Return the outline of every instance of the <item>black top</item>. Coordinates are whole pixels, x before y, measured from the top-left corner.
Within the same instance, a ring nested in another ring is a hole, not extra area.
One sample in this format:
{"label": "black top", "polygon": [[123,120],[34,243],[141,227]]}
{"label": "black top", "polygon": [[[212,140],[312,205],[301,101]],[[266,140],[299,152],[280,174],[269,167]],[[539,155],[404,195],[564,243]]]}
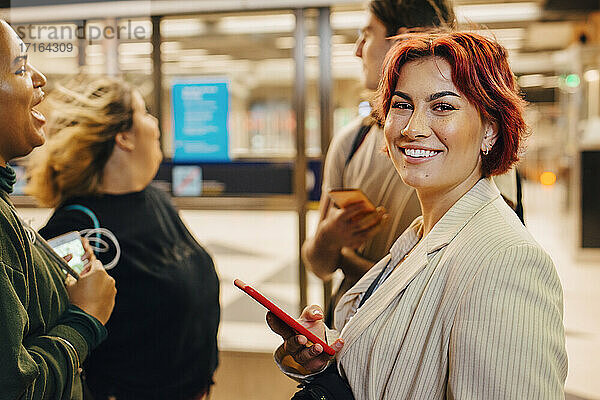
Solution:
{"label": "black top", "polygon": [[[206,389],[218,364],[217,343],[217,332],[220,315],[219,302],[219,282],[211,257],[194,239],[181,220],[166,194],[155,188],[149,187],[142,191],[123,195],[108,195],[71,199],[57,209],[45,227],[40,230],[42,236],[48,239],[73,230],[81,231],[95,226],[91,217],[73,205],[86,207],[94,213],[101,227],[110,230],[118,239],[122,251],[118,264],[107,272],[116,280],[117,294],[114,311],[106,326],[110,336],[91,356],[86,364],[87,383],[96,395],[115,395],[119,400],[132,399],[188,399]],[[110,251],[96,256],[106,265],[115,257],[115,250],[112,244]]]}

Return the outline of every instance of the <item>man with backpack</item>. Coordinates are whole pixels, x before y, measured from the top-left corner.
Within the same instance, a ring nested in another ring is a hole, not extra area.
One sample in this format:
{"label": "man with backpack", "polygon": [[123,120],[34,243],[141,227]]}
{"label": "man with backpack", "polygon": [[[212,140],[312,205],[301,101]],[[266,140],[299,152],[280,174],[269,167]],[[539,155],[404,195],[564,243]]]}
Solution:
{"label": "man with backpack", "polygon": [[[326,323],[332,325],[332,312],[339,298],[361,278],[375,263],[388,253],[395,240],[421,212],[415,191],[402,182],[384,151],[383,129],[370,117],[356,120],[333,138],[325,160],[319,222],[315,235],[303,243],[302,254],[307,267],[324,281],[328,281],[339,267],[344,274],[344,278],[328,307]],[[391,37],[412,29],[425,28],[451,28],[454,23],[454,14],[449,0],[371,0],[368,5],[367,20],[356,43],[356,56],[362,59],[365,89],[373,91],[378,87],[385,56],[393,43]],[[356,203],[345,208],[337,208],[328,196],[328,190],[340,188],[360,188],[374,205],[380,206],[374,211],[366,211],[364,203]]]}

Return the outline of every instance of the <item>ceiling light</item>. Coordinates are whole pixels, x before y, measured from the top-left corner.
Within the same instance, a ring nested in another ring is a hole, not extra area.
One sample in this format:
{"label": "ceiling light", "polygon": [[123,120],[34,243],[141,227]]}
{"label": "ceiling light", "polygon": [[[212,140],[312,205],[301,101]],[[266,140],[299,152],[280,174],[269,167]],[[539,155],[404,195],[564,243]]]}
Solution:
{"label": "ceiling light", "polygon": [[526,31],[524,28],[511,28],[507,29],[492,29],[472,30],[471,32],[478,34],[496,41],[508,50],[513,50],[521,48],[525,39]]}
{"label": "ceiling light", "polygon": [[[284,50],[289,49],[293,49],[295,45],[295,37],[283,36],[275,39],[275,44],[276,48]],[[338,44],[346,44],[346,37],[343,35],[333,35],[331,41],[334,46]],[[315,45],[319,45],[319,36],[306,36],[305,44],[309,45],[313,44]],[[351,46],[354,46],[353,42]]]}
{"label": "ceiling light", "polygon": [[152,43],[146,42],[139,43],[120,43],[118,47],[119,54],[126,55],[147,55],[152,54],[153,48]]}
{"label": "ceiling light", "polygon": [[188,37],[197,36],[206,33],[206,25],[201,21],[197,19],[188,18],[186,19],[165,19],[161,21],[161,34],[164,38],[179,37]]}
{"label": "ceiling light", "polygon": [[333,46],[332,53],[334,57],[337,56],[350,56],[355,57],[356,46],[353,44],[344,43],[346,44],[337,44]]}
{"label": "ceiling light", "polygon": [[181,43],[180,42],[172,41],[168,41],[170,42],[165,42],[161,43],[161,52],[164,53],[176,53],[180,51],[181,47]]}
{"label": "ceiling light", "polygon": [[270,33],[294,32],[295,26],[295,17],[291,14],[278,14],[276,15],[242,16],[236,16],[224,17],[217,23],[217,27],[220,32],[226,34]]}
{"label": "ceiling light", "polygon": [[168,51],[163,53],[162,57],[163,61],[168,62],[178,61],[184,57],[201,57],[207,55],[208,51],[204,49],[186,49],[178,51]]}
{"label": "ceiling light", "polygon": [[152,71],[152,66],[149,64],[121,64],[119,67],[120,70],[125,71],[139,71],[147,73],[151,73]]}
{"label": "ceiling light", "polygon": [[357,30],[361,28],[365,25],[367,19],[367,15],[365,11],[343,11],[338,12],[333,12],[331,15],[331,23],[332,29],[337,30]]}
{"label": "ceiling light", "polygon": [[283,36],[275,39],[275,47],[279,49],[290,49],[294,48],[295,44],[295,37]]}
{"label": "ceiling light", "polygon": [[523,28],[509,28],[507,29],[487,29],[471,30],[471,32],[481,35],[485,37],[492,38],[499,41],[506,40],[522,40],[525,38],[526,30]]}
{"label": "ceiling light", "polygon": [[150,0],[131,0],[129,1],[106,1],[96,2],[89,4],[65,4],[41,5],[48,2],[44,1],[30,2],[40,4],[40,5],[23,7],[12,7],[9,11],[8,19],[13,23],[45,21],[45,22],[59,20],[63,21],[74,20],[90,20],[96,18],[121,18],[152,15],[152,5]]}
{"label": "ceiling light", "polygon": [[459,23],[482,23],[503,22],[526,21],[531,21],[539,19],[541,15],[541,8],[536,2],[524,2],[520,3],[507,3],[485,4],[455,6],[454,10]]}
{"label": "ceiling light", "polygon": [[123,30],[120,34],[121,38],[134,38],[138,40],[144,39],[148,40],[151,39],[152,35],[153,26],[151,21],[147,19],[141,20],[123,19],[119,21],[119,27],[120,31]]}
{"label": "ceiling light", "polygon": [[600,73],[598,70],[592,69],[594,70],[589,70],[584,73],[584,79],[588,82],[595,82],[600,81]]}
{"label": "ceiling light", "polygon": [[103,48],[102,45],[96,44],[94,45],[89,45],[85,46],[85,52],[86,56],[94,57],[97,56],[103,56],[104,54]]}
{"label": "ceiling light", "polygon": [[233,61],[231,56],[227,55],[218,55],[196,54],[184,54],[178,59],[182,62],[208,63],[217,61],[221,62],[228,61]]}
{"label": "ceiling light", "polygon": [[152,61],[148,58],[143,58],[127,56],[120,56],[119,59],[119,64],[123,65],[124,64],[131,64],[147,66],[152,66]]}

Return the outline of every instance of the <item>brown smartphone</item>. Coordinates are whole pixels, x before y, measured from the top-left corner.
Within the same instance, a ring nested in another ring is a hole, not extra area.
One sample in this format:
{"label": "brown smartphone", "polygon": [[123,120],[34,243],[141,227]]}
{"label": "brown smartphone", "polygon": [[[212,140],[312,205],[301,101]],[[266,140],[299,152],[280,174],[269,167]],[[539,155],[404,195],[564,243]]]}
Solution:
{"label": "brown smartphone", "polygon": [[367,197],[360,189],[356,188],[351,188],[347,189],[333,189],[328,192],[329,196],[339,208],[346,208],[348,205],[360,202],[364,203],[367,211],[374,211],[375,207],[372,203]]}

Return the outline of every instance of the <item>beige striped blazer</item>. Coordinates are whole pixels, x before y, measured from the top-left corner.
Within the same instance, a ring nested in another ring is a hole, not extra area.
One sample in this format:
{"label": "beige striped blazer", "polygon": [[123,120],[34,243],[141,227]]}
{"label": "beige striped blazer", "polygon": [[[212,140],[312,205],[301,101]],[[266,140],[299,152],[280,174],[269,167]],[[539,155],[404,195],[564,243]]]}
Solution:
{"label": "beige striped blazer", "polygon": [[389,255],[378,263],[352,288],[341,299],[335,311],[336,328],[346,344],[336,357],[340,370],[347,378],[357,400],[439,399],[488,400],[564,399],[563,389],[567,371],[567,364],[562,317],[562,288],[553,263],[543,249],[539,246],[500,196],[498,189],[489,179],[482,179],[449,210],[425,238],[419,241],[422,223],[421,216],[404,232],[395,245],[404,255],[416,246],[366,302],[355,312],[358,299],[388,262]]}

